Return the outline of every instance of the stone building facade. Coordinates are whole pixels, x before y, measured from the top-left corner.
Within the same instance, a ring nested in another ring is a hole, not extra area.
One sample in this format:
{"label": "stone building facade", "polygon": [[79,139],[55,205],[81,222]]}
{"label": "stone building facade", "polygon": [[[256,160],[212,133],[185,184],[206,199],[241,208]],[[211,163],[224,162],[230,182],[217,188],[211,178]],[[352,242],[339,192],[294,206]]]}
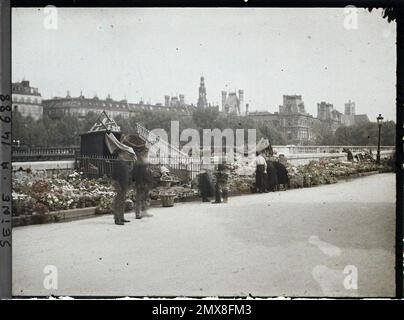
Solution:
{"label": "stone building facade", "polygon": [[318,113],[317,118],[322,121],[329,125],[330,131],[334,132],[342,125],[346,126],[350,126],[361,123],[365,122],[369,122],[369,117],[365,114],[356,114],[355,110],[356,108],[355,103],[350,100],[345,104],[344,114],[336,110],[333,105],[329,103],[323,102],[317,104],[318,108]]}
{"label": "stone building facade", "polygon": [[124,118],[128,118],[132,116],[136,116],[139,112],[148,110],[153,112],[164,111],[173,111],[182,116],[192,116],[192,110],[196,107],[184,104],[184,96],[180,94],[180,99],[173,97],[166,96],[164,105],[160,103],[154,104],[149,104],[142,101],[135,103],[129,103],[126,99],[120,100],[114,100],[108,95],[106,99],[101,99],[96,96],[92,98],[84,97],[82,94],[77,97],[71,97],[69,93],[64,97],[55,97],[51,99],[43,99],[44,112],[51,118],[60,118],[67,115],[76,116],[83,119],[90,112],[98,113],[105,111],[109,117],[114,118],[119,115]]}
{"label": "stone building facade", "polygon": [[324,123],[328,125],[329,130],[334,133],[337,129],[339,126],[344,125],[346,124],[346,120],[343,114],[337,110],[335,109],[333,105],[324,101],[323,101],[317,104],[317,118]]}
{"label": "stone building facade", "polygon": [[38,88],[32,87],[30,86],[30,82],[26,80],[22,80],[24,81],[12,83],[12,109],[14,112],[18,111],[22,116],[29,116],[36,120],[42,118],[43,114],[42,98],[40,93],[38,92]]}
{"label": "stone building facade", "polygon": [[307,143],[313,139],[313,135],[312,128],[314,124],[318,120],[306,112],[303,100],[301,95],[283,95],[283,104],[279,106],[279,112],[272,113],[268,112],[249,112],[249,117],[258,121],[262,121],[280,132],[288,143],[296,144]]}
{"label": "stone building facade", "polygon": [[317,118],[306,112],[304,103],[301,95],[283,95],[283,104],[279,106],[279,112],[271,113],[267,111],[261,111],[249,112],[248,116],[257,121],[263,122],[279,131],[288,143],[293,144],[308,144],[316,138],[312,128],[317,124],[326,124],[331,132],[335,132],[337,128],[344,125],[348,126],[363,122],[370,122],[366,114],[355,115],[355,103],[350,101],[345,106],[345,113],[343,114],[335,109],[333,105],[324,101],[317,104]]}
{"label": "stone building facade", "polygon": [[[83,94],[77,97],[72,97],[68,91],[66,97],[56,97],[43,100],[44,113],[52,118],[59,118],[67,115],[71,115],[79,117],[84,117],[91,112],[99,113],[104,111],[112,118],[119,116],[126,118],[133,116],[142,111],[147,110],[155,112],[162,111],[175,111],[179,116],[190,117],[196,108],[195,104],[190,104],[186,103],[184,93],[177,96],[164,95],[164,104],[160,103],[152,104],[141,101],[137,103],[129,103],[126,99],[120,100],[114,100],[108,95],[106,99],[101,99],[96,96],[91,98],[83,96]],[[204,108],[212,106],[208,104],[204,77],[201,75],[200,82],[197,106]],[[218,106],[213,107],[218,108]]]}
{"label": "stone building facade", "polygon": [[238,96],[236,92],[231,92],[227,93],[227,91],[223,91],[221,92],[222,96],[222,108],[221,110],[223,113],[230,114],[242,115],[244,113],[248,113],[248,111],[244,106],[244,91],[242,90],[238,90]]}
{"label": "stone building facade", "polygon": [[186,106],[185,102],[185,98],[184,94],[179,94],[177,98],[177,96],[172,96],[166,95],[165,98],[164,106],[167,107],[182,107]]}

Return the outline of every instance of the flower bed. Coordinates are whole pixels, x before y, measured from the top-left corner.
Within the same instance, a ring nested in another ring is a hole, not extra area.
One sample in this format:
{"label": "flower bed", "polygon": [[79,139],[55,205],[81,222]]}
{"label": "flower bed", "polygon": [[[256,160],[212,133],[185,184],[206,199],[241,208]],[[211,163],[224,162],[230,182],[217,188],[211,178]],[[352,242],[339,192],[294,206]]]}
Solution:
{"label": "flower bed", "polygon": [[[101,214],[110,213],[115,192],[110,180],[101,178],[99,179],[87,179],[77,172],[68,175],[56,177],[56,176],[47,177],[41,172],[26,172],[20,171],[15,174],[13,178],[13,216],[29,215],[38,216],[46,216],[51,212],[70,209],[96,207],[96,213]],[[175,197],[177,201],[182,201],[193,198],[198,195],[197,190],[184,186],[176,186],[168,187],[157,187],[150,191],[150,198],[153,200],[161,199],[160,194],[170,192],[175,193]],[[129,199],[133,198],[134,194],[133,190],[129,190],[127,197]],[[130,205],[125,206],[130,209]]]}
{"label": "flower bed", "polygon": [[28,215],[44,215],[50,212],[71,209],[92,207],[96,206],[101,208],[109,206],[115,194],[112,187],[109,182],[103,179],[89,179],[83,178],[78,172],[62,177],[45,177],[34,172],[28,173],[19,172],[13,179],[13,215],[18,216],[23,214]]}
{"label": "flower bed", "polygon": [[329,161],[311,161],[308,165],[295,166],[287,165],[288,175],[290,179],[290,188],[296,188],[309,187],[317,185],[336,183],[339,179],[352,177],[365,172],[382,171],[387,171],[385,165],[378,165],[373,162],[368,161],[356,162],[350,162],[334,160]]}
{"label": "flower bed", "polygon": [[[44,216],[51,212],[80,208],[96,207],[96,213],[109,213],[115,193],[110,181],[106,179],[87,179],[77,172],[67,175],[58,177],[54,176],[48,177],[40,172],[21,172],[16,172],[13,178],[13,216],[28,215]],[[296,188],[309,187],[317,185],[335,183],[338,179],[351,177],[367,172],[377,171],[382,172],[391,171],[387,165],[377,165],[373,162],[347,162],[334,160],[336,161],[313,161],[306,165],[294,166],[286,163],[287,170],[290,180],[290,188]],[[250,193],[255,180],[254,173],[250,166],[243,167],[239,164],[229,165],[228,189],[230,194]],[[176,201],[184,201],[198,196],[197,183],[192,188],[185,186],[157,187],[150,191],[150,200],[159,200],[162,193],[174,193]],[[133,198],[133,190],[128,193],[128,198]]]}
{"label": "flower bed", "polygon": [[198,195],[198,191],[196,189],[192,189],[188,187],[182,186],[175,186],[167,187],[163,186],[159,186],[150,191],[150,197],[153,201],[154,200],[160,199],[162,194],[175,194],[175,197],[177,201],[184,201],[184,200],[192,198]]}

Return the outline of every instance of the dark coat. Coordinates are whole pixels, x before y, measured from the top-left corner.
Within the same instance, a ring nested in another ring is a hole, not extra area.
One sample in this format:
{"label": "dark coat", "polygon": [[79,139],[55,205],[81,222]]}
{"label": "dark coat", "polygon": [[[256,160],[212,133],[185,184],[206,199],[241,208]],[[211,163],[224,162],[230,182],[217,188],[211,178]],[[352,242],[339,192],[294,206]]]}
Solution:
{"label": "dark coat", "polygon": [[286,167],[281,163],[276,161],[273,161],[273,164],[276,170],[278,182],[278,184],[288,185],[289,183],[289,179]]}
{"label": "dark coat", "polygon": [[267,176],[266,174],[267,180],[267,190],[271,191],[275,191],[278,184],[278,177],[276,168],[273,162],[274,161],[267,160]]}
{"label": "dark coat", "polygon": [[261,192],[265,191],[266,185],[266,184],[265,165],[257,165],[256,170],[256,177],[255,175],[256,180],[255,182],[256,190],[257,192]]}
{"label": "dark coat", "polygon": [[210,197],[214,195],[214,187],[211,178],[209,174],[205,172],[206,173],[203,173],[199,174],[199,188],[202,198],[206,198]]}
{"label": "dark coat", "polygon": [[140,160],[136,160],[134,163],[132,174],[132,180],[136,188],[147,188],[145,189],[151,188],[151,187],[153,183],[153,178],[149,165]]}
{"label": "dark coat", "polygon": [[128,188],[132,182],[131,175],[131,174],[133,167],[133,161],[129,161],[117,159],[113,160],[112,171],[112,176],[111,174],[112,179],[118,183],[122,188]]}

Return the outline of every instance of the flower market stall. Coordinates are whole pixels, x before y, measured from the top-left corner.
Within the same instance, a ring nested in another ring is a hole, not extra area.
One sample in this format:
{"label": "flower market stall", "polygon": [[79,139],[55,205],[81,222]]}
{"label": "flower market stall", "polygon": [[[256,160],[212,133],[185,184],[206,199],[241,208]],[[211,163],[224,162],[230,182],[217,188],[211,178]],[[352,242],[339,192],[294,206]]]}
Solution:
{"label": "flower market stall", "polygon": [[[36,216],[38,223],[47,222],[46,216],[54,211],[81,209],[79,208],[95,208],[95,213],[110,213],[110,206],[115,194],[108,178],[89,179],[78,172],[58,176],[52,175],[48,176],[45,171],[18,171],[13,173],[13,216]],[[361,176],[366,173],[372,173],[392,171],[386,162],[379,165],[372,161],[351,162],[335,160],[327,161],[311,161],[308,165],[293,166],[284,159],[280,159],[286,166],[290,182],[289,188],[297,188],[310,187],[318,185],[335,183],[340,179],[344,179]],[[253,187],[255,171],[250,162],[246,162],[244,158],[239,160],[229,166],[229,172],[228,187],[230,195],[250,193]],[[197,178],[193,180],[191,184],[183,184],[172,175],[170,184],[158,182],[150,193],[150,201],[161,201],[161,195],[168,194],[174,194],[176,201],[184,201],[198,198]],[[156,174],[156,179],[161,182],[161,174]],[[131,199],[133,195],[130,191],[127,198]],[[168,174],[164,171],[163,176]],[[129,209],[133,206],[128,205]]]}

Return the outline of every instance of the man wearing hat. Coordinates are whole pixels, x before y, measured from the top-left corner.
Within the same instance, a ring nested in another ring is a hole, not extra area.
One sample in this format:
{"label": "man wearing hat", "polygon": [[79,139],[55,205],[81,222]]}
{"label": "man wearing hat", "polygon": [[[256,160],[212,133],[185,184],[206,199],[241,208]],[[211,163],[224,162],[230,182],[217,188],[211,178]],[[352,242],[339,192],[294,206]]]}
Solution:
{"label": "man wearing hat", "polygon": [[221,203],[223,199],[224,204],[228,202],[228,188],[229,168],[227,162],[226,156],[222,156],[219,160],[219,162],[216,167],[215,175],[216,179],[215,190],[215,201],[212,203]]}
{"label": "man wearing hat", "polygon": [[[136,135],[122,135],[122,136],[119,142],[112,133],[107,133],[105,140],[107,146],[111,154],[117,155],[117,159],[114,162],[112,170],[112,177],[116,195],[113,201],[112,207],[114,215],[115,224],[120,225],[124,225],[125,222],[131,222],[128,220],[124,219],[124,213],[126,196],[129,189],[133,183],[135,168],[138,172],[139,164],[144,160],[138,160],[138,154],[142,154],[146,150],[145,141]],[[141,177],[137,177],[137,180],[141,181]],[[138,218],[138,213],[136,217]]]}
{"label": "man wearing hat", "polygon": [[124,225],[125,222],[131,222],[124,218],[125,202],[127,193],[132,181],[131,177],[134,166],[134,162],[136,159],[136,155],[132,147],[124,142],[123,139],[118,140],[113,133],[106,133],[105,138],[105,143],[110,153],[117,156],[117,159],[113,161],[112,172],[112,176],[113,184],[116,194],[112,204],[112,208],[114,217],[115,224],[120,225]]}
{"label": "man wearing hat", "polygon": [[152,175],[149,169],[147,161],[148,153],[148,149],[144,140],[137,135],[126,135],[122,137],[121,142],[126,145],[131,147],[134,151],[136,155],[136,159],[133,161],[133,165],[130,176],[131,185],[134,189],[135,193],[135,209],[136,219],[140,219],[143,217],[149,217],[153,216],[146,212],[147,202],[149,196],[149,192],[152,185]]}
{"label": "man wearing hat", "polygon": [[153,183],[152,176],[147,161],[148,150],[149,149],[145,148],[141,151],[137,151],[137,159],[134,164],[134,168],[132,174],[133,187],[135,192],[135,209],[136,219],[140,219],[144,217],[151,217],[152,215],[147,213],[147,201],[149,197],[149,193]]}
{"label": "man wearing hat", "polygon": [[117,152],[117,158],[114,162],[112,172],[113,185],[115,189],[116,195],[113,201],[112,206],[114,217],[115,224],[120,225],[124,225],[125,222],[130,222],[124,218],[124,213],[126,196],[129,188],[131,184],[131,172],[133,171],[134,163],[135,158],[129,160],[127,154],[124,153],[126,152],[121,150]]}

